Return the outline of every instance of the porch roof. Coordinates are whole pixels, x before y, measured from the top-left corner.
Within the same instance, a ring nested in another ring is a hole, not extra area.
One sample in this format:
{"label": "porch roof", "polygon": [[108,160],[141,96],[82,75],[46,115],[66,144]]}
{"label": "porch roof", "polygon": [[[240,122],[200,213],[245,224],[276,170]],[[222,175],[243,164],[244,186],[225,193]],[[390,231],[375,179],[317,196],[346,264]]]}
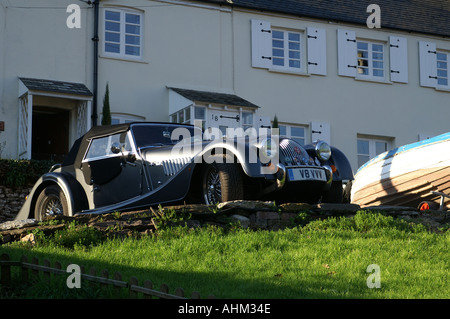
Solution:
{"label": "porch roof", "polygon": [[169,89],[175,92],[189,100],[193,102],[200,102],[216,104],[221,104],[231,106],[237,106],[254,108],[258,108],[260,107],[236,95],[232,94],[220,93],[194,90],[169,87]]}
{"label": "porch roof", "polygon": [[82,83],[77,83],[44,79],[27,78],[19,77],[20,81],[26,86],[28,90],[38,91],[42,91],[60,93],[76,95],[80,95],[89,97],[93,96],[92,92]]}

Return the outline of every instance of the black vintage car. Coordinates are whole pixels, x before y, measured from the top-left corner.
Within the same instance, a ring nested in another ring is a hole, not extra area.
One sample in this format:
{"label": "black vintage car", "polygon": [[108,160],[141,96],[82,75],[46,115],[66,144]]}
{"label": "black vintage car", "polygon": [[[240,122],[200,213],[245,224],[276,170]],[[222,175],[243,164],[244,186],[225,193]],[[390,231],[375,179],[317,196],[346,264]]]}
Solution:
{"label": "black vintage car", "polygon": [[245,199],[255,200],[272,199],[282,202],[342,202],[342,180],[353,180],[353,175],[349,162],[342,152],[321,141],[303,147],[293,140],[275,135],[227,137],[209,134],[194,126],[169,123],[157,123],[137,122],[117,125],[94,127],[75,142],[64,162],[53,167],[36,182],[15,220],[34,218],[40,220],[49,215],[62,214],[70,216],[80,213],[100,213],[131,210],[159,204],[180,202],[214,204],[225,201]]}

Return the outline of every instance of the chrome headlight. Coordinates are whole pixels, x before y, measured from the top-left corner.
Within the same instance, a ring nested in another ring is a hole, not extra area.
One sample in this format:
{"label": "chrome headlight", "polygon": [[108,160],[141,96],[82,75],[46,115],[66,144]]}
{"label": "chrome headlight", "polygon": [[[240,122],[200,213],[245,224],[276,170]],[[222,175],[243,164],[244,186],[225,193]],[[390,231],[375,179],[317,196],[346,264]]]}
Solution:
{"label": "chrome headlight", "polygon": [[272,138],[266,138],[262,140],[259,146],[260,151],[263,156],[269,158],[273,158],[278,155],[278,149],[277,145],[274,145],[275,141],[272,140]]}
{"label": "chrome headlight", "polygon": [[318,157],[321,161],[328,161],[331,156],[331,148],[327,143],[323,141],[319,141],[316,145],[315,150]]}

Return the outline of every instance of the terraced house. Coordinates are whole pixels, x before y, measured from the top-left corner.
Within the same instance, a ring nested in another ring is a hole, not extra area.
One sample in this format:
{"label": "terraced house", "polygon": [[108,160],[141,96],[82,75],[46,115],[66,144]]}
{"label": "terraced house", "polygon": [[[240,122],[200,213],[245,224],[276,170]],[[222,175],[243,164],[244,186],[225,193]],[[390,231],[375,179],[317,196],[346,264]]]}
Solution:
{"label": "terraced house", "polygon": [[93,125],[100,125],[103,97],[108,83],[113,124],[131,121],[153,121],[193,123],[199,119],[204,128],[251,127],[269,126],[276,115],[282,133],[304,144],[322,138],[345,152],[355,171],[363,163],[380,152],[448,131],[450,114],[450,85],[448,69],[450,57],[450,3],[446,0],[380,0],[360,1],[254,0],[104,0],[98,1],[62,0],[0,0],[0,156],[10,158],[62,158],[75,140]]}

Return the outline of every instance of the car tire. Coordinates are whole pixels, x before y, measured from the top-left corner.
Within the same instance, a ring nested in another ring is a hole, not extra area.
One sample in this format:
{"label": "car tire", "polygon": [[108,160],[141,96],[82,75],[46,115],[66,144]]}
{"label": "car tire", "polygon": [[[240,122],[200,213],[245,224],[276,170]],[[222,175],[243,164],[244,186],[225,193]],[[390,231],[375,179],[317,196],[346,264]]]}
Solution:
{"label": "car tire", "polygon": [[348,181],[344,189],[343,194],[343,203],[351,203],[351,196],[352,180]]}
{"label": "car tire", "polygon": [[34,214],[36,220],[42,220],[46,217],[51,216],[62,216],[60,215],[68,216],[69,214],[68,206],[66,197],[63,192],[58,186],[54,185],[50,185],[43,189],[39,195],[36,201],[35,209]]}
{"label": "car tire", "polygon": [[343,192],[343,188],[342,181],[333,181],[330,188],[322,197],[322,202],[325,203],[343,203],[343,196],[344,198]]}
{"label": "car tire", "polygon": [[243,199],[244,192],[242,172],[236,163],[231,163],[226,161],[227,157],[220,155],[214,155],[209,158],[208,163],[203,166],[201,177],[202,182],[201,185],[201,196],[203,204],[211,205],[215,205],[221,202]]}

